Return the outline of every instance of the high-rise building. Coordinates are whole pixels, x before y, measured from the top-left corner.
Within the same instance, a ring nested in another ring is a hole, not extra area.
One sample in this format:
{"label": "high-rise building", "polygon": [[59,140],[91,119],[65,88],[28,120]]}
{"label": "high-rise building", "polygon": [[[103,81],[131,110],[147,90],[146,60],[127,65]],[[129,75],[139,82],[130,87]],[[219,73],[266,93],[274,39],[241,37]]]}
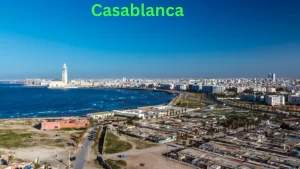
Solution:
{"label": "high-rise building", "polygon": [[65,84],[69,83],[68,82],[68,75],[67,68],[66,64],[63,64],[62,73],[62,82]]}
{"label": "high-rise building", "polygon": [[276,77],[275,73],[272,73],[272,81],[275,82],[276,81]]}
{"label": "high-rise building", "polygon": [[269,73],[268,75],[268,79],[271,79],[272,77],[272,73]]}

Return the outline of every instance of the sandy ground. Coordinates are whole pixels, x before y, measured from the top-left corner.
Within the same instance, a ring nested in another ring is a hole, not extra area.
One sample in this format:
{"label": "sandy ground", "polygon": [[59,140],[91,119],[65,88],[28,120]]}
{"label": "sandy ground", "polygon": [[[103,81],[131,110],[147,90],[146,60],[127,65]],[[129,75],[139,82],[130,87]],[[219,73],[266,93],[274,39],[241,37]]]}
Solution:
{"label": "sandy ground", "polygon": [[[134,149],[123,153],[120,153],[108,155],[104,155],[104,159],[123,160],[125,160],[127,163],[126,169],[177,169],[194,169],[194,167],[187,166],[175,161],[171,160],[168,159],[162,156],[162,154],[169,151],[175,148],[169,147],[167,151],[167,146],[165,145],[160,145],[162,146],[148,148],[146,149],[138,150]],[[117,156],[124,153],[125,157],[124,159],[121,159]],[[140,162],[145,164],[145,166],[140,166]]]}
{"label": "sandy ground", "polygon": [[[10,149],[4,147],[0,148],[0,152],[4,152],[3,159],[7,159],[9,152],[13,152],[15,159],[19,158],[25,161],[33,161],[38,158],[40,161],[45,162],[52,165],[52,166],[62,168],[66,168],[68,162],[69,156],[69,150],[71,150],[70,153],[71,157],[77,147],[69,146],[68,147],[68,143],[74,143],[74,140],[71,139],[71,134],[74,131],[64,131],[60,130],[52,131],[42,131],[33,126],[35,126],[40,123],[41,119],[8,119],[4,120],[0,120],[0,130],[8,131],[21,132],[19,133],[26,132],[33,132],[33,138],[31,138],[26,147],[14,148],[8,148]],[[57,158],[52,157],[57,154]],[[60,134],[60,136],[55,136],[56,134]],[[63,160],[63,162],[59,162],[59,160]]]}
{"label": "sandy ground", "polygon": [[[161,144],[157,146],[144,149],[135,149],[136,145],[132,142],[128,140],[133,139],[133,138],[129,136],[122,135],[121,137],[119,136],[120,140],[123,140],[128,141],[133,145],[133,149],[123,153],[109,154],[104,155],[103,157],[106,161],[106,159],[121,160],[125,160],[127,163],[127,167],[126,165],[125,169],[175,169],[194,169],[194,167],[187,166],[178,162],[171,160],[168,159],[162,156],[162,154],[174,149],[179,148],[179,145],[175,145],[178,147],[173,147],[162,144]],[[126,158],[122,159],[118,157],[121,154],[124,154]],[[145,166],[140,166],[140,162],[145,164]]]}
{"label": "sandy ground", "polygon": [[[25,161],[34,161],[37,159],[38,159],[43,162],[50,164],[55,167],[59,166],[61,168],[66,165],[64,163],[67,163],[69,156],[69,155],[68,151],[62,148],[45,147],[41,147],[39,146],[37,147],[21,148],[20,150],[16,149],[13,149],[9,150],[1,148],[0,151],[6,152],[6,154],[10,153],[8,152],[13,152],[15,157],[15,158],[19,158]],[[8,155],[4,155],[3,158],[7,160],[7,156]],[[63,160],[63,163],[62,163],[58,161],[61,159]],[[52,157],[55,155],[56,155],[57,153],[57,158]]]}

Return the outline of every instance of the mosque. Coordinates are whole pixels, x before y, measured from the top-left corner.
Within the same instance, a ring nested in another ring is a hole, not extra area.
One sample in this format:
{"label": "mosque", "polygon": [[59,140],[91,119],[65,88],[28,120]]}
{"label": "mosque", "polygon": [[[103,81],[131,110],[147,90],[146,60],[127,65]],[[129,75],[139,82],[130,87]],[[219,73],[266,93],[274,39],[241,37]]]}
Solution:
{"label": "mosque", "polygon": [[67,88],[68,86],[68,75],[67,68],[66,64],[63,64],[62,73],[62,80],[52,80],[49,85],[49,88]]}

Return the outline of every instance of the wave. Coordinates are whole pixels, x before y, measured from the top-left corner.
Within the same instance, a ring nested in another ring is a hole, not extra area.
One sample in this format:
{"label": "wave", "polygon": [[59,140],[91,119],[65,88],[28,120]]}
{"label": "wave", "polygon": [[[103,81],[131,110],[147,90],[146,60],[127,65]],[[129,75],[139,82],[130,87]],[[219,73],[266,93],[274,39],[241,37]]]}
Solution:
{"label": "wave", "polygon": [[[163,93],[155,92],[134,91],[128,90],[120,90],[121,93],[117,93],[115,89],[110,90],[102,89],[97,90],[89,89],[84,90],[74,89],[67,92],[60,90],[50,90],[46,88],[36,88],[24,87],[21,85],[5,85],[5,88],[0,83],[0,93],[4,93],[0,99],[0,118],[15,118],[22,117],[20,118],[36,116],[41,117],[64,115],[66,116],[79,115],[84,115],[91,110],[111,110],[122,109],[130,107],[140,107],[144,106],[146,101],[146,105],[159,104],[163,104],[174,98],[173,95]],[[23,89],[14,89],[13,87],[21,88]],[[7,86],[12,86],[11,88]]]}

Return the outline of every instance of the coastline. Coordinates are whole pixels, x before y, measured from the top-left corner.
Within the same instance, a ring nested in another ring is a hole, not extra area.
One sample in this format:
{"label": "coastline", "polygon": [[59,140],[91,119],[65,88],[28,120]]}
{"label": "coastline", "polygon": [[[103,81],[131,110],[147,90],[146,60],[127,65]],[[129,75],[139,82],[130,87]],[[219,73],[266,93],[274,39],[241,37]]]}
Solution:
{"label": "coastline", "polygon": [[[78,89],[104,89],[123,90],[134,90],[143,91],[160,92],[172,95],[174,95],[174,97],[169,101],[165,103],[157,104],[153,104],[142,106],[137,106],[127,109],[135,109],[145,107],[161,105],[171,105],[174,100],[177,99],[181,92],[179,91],[168,90],[160,89],[155,89],[137,88],[127,88],[101,87],[96,87],[98,88],[92,87],[85,87],[87,88],[81,87],[83,88],[75,88]],[[81,115],[59,116],[53,116],[35,117],[16,117],[6,118],[8,117],[1,118],[0,116],[0,121],[5,120],[17,120],[36,119],[40,120],[52,118],[57,119],[61,118],[78,117],[85,116],[90,113],[106,111],[114,111],[112,110],[102,110],[96,111],[98,110],[93,110],[91,111]],[[39,86],[27,86],[23,85],[21,86],[32,88],[42,88]],[[118,109],[113,109],[116,110],[121,110],[122,108]],[[74,88],[69,88],[72,89]]]}

